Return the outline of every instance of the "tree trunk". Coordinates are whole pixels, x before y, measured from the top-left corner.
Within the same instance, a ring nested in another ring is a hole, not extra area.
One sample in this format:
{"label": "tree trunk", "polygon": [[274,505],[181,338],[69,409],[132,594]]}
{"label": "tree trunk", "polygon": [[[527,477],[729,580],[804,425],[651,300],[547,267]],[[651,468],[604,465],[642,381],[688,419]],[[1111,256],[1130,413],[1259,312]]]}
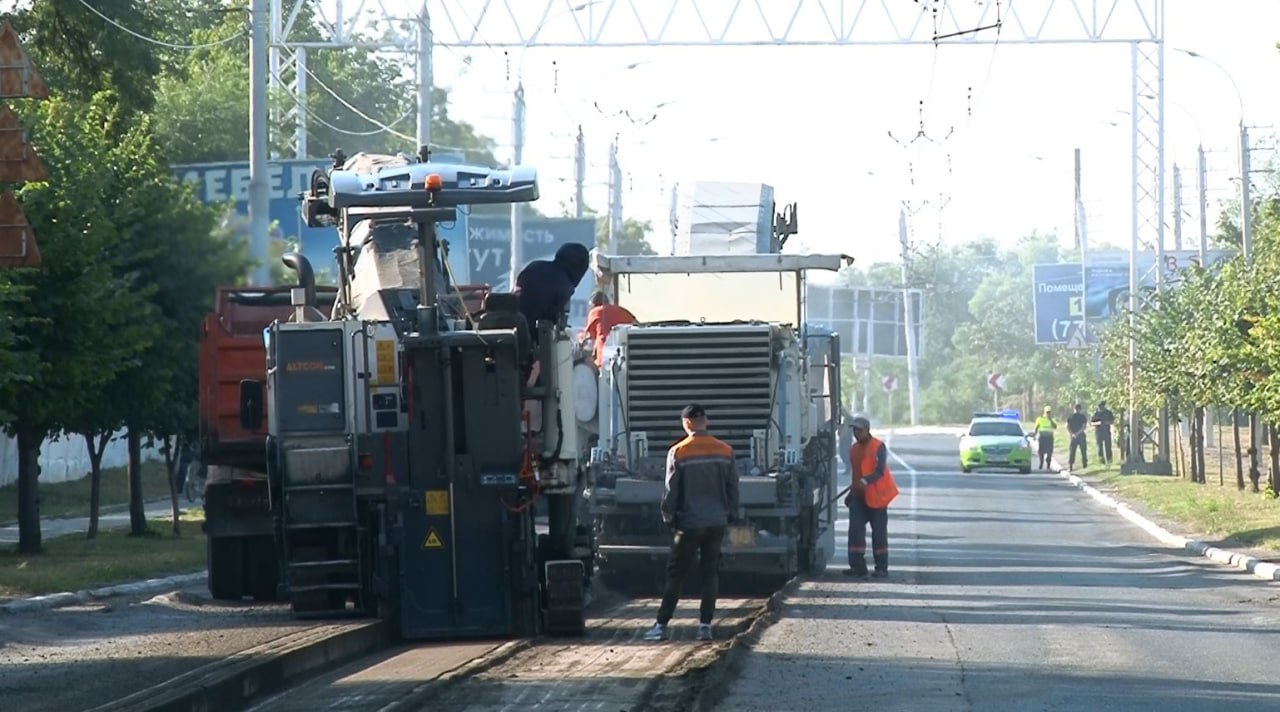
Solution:
{"label": "tree trunk", "polygon": [[1280,458],[1280,443],[1277,439],[1280,435],[1277,431],[1277,426],[1273,423],[1267,426],[1269,439],[1270,469],[1271,484],[1273,492],[1280,492]]}
{"label": "tree trunk", "polygon": [[1249,434],[1249,445],[1246,451],[1248,456],[1249,470],[1249,476],[1253,483],[1253,492],[1259,492],[1258,482],[1261,478],[1260,453],[1257,446],[1263,441],[1259,436],[1260,422],[1257,413],[1253,412],[1248,414]]}
{"label": "tree trunk", "polygon": [[19,532],[18,553],[28,555],[39,554],[42,550],[42,542],[39,503],[38,478],[40,473],[39,458],[41,447],[47,434],[43,429],[27,426],[20,423],[16,429],[18,452],[19,456],[17,488],[18,492],[18,520]]}
{"label": "tree trunk", "polygon": [[1206,436],[1205,432],[1207,409],[1203,406],[1197,406],[1195,411],[1194,420],[1196,424],[1196,435],[1195,452],[1202,483],[1207,484],[1206,455]]}
{"label": "tree trunk", "polygon": [[1244,475],[1240,428],[1239,423],[1239,412],[1233,408],[1231,413],[1234,444],[1234,451],[1236,463],[1237,485],[1239,491],[1245,491],[1246,487]]}
{"label": "tree trunk", "polygon": [[176,475],[178,467],[182,460],[180,456],[183,446],[183,438],[179,436],[165,436],[162,440],[169,486],[172,522],[172,532],[175,536],[180,535],[180,514]]}
{"label": "tree trunk", "polygon": [[141,432],[132,424],[127,424],[128,476],[128,492],[131,536],[141,536],[147,534],[147,526],[142,488]]}
{"label": "tree trunk", "polygon": [[90,485],[89,522],[87,534],[87,539],[95,539],[99,529],[100,502],[101,496],[101,463],[105,448],[111,436],[109,432],[94,434],[83,434],[87,449],[91,467],[90,474]]}

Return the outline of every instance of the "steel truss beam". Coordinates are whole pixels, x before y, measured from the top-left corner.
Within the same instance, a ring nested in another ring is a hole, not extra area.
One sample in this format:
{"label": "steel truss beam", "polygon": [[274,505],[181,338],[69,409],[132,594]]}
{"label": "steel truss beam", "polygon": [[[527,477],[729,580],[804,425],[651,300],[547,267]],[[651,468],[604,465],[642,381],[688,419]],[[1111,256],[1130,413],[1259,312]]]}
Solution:
{"label": "steel truss beam", "polygon": [[1157,42],[1162,39],[1163,0],[435,0],[430,4],[438,45],[457,47],[685,46],[820,45],[979,44],[1002,43]]}

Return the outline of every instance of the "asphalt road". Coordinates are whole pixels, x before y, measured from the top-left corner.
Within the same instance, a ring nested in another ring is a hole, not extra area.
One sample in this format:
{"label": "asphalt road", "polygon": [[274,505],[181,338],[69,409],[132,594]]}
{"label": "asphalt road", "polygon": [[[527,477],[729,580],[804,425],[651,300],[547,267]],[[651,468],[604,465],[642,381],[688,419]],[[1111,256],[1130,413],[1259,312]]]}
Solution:
{"label": "asphalt road", "polygon": [[842,550],[821,579],[806,582],[785,602],[780,618],[745,655],[717,708],[725,710],[1152,710],[1280,710],[1280,587],[1166,547],[1110,510],[1102,508],[1055,474],[959,473],[955,435],[898,435],[889,437],[892,467],[902,493],[890,510],[890,578],[853,581],[839,574],[846,564]]}

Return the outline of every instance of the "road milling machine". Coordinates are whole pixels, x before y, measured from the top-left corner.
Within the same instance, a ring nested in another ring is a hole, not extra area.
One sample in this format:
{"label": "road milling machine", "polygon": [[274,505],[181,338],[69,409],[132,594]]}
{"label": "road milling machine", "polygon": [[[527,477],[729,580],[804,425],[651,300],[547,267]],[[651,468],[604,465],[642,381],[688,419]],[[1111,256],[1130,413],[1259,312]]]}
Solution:
{"label": "road milling machine", "polygon": [[730,527],[723,546],[720,585],[722,593],[772,591],[798,573],[822,570],[835,550],[837,437],[841,420],[839,336],[829,331],[804,329],[804,283],[806,270],[837,270],[852,259],[843,256],[762,254],[673,256],[613,256],[596,254],[597,283],[607,285],[616,303],[633,312],[639,323],[614,327],[606,341],[595,403],[580,386],[579,418],[583,432],[594,434],[595,447],[589,450],[585,499],[598,553],[597,566],[606,583],[631,593],[650,592],[663,585],[671,533],[659,514],[668,448],[684,437],[678,415],[685,404],[696,401],[707,409],[712,434],[733,446],[739,471],[742,524]]}
{"label": "road milling machine", "polygon": [[436,224],[454,220],[461,206],[534,201],[540,195],[533,167],[502,170],[431,162],[425,150],[415,158],[336,153],[332,170],[316,172],[300,204],[308,226],[337,226],[339,287],[332,311],[327,315],[314,308],[314,294],[303,288],[293,290],[294,317],[273,322],[265,332],[267,379],[240,382],[241,425],[248,431],[266,430],[267,466],[283,588],[298,616],[374,615],[391,620],[402,640],[582,633],[592,554],[570,518],[551,522],[549,533],[536,533],[532,504],[541,497],[572,513],[579,470],[573,416],[571,344],[562,324],[525,324],[516,294],[488,293],[477,312],[453,282],[446,243],[438,238]]}

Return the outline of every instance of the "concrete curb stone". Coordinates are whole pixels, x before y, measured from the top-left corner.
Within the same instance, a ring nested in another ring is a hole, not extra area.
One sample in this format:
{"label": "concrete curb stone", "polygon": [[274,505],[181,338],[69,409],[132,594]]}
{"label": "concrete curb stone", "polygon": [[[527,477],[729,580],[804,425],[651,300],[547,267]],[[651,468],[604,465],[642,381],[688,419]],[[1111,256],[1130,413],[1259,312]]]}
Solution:
{"label": "concrete curb stone", "polygon": [[1280,581],[1280,566],[1259,559],[1250,555],[1220,548],[1204,542],[1173,534],[1140,514],[1127,504],[1116,499],[1092,486],[1054,460],[1053,464],[1058,467],[1058,474],[1099,502],[1115,510],[1123,517],[1141,528],[1162,542],[1172,547],[1181,548],[1214,561],[1246,572],[1258,578],[1269,581]]}
{"label": "concrete curb stone", "polygon": [[0,613],[20,613],[57,608],[120,595],[134,595],[160,591],[173,586],[195,583],[205,579],[207,573],[203,571],[160,578],[154,578],[81,591],[55,593],[14,600],[0,605]]}

